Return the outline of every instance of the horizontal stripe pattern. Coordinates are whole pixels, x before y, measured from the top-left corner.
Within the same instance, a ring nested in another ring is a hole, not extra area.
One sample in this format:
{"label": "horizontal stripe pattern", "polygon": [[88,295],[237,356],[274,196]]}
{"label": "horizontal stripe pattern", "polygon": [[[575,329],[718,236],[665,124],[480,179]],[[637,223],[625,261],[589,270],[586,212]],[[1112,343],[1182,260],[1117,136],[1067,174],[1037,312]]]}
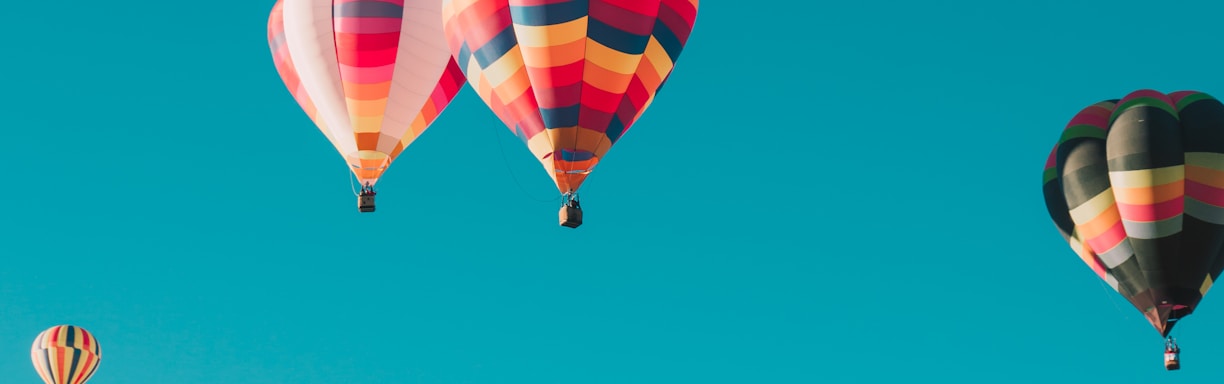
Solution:
{"label": "horizontal stripe pattern", "polygon": [[698,4],[696,0],[443,0],[444,27],[452,53],[472,87],[495,115],[523,141],[549,174],[560,192],[575,192],[596,165],[640,117],[671,72],[694,24]]}
{"label": "horizontal stripe pattern", "polygon": [[[269,43],[278,72],[297,102],[343,157],[361,183],[373,185],[408,145],[417,139],[449,104],[466,80],[451,56],[442,33],[440,4],[432,0],[280,0],[274,6],[268,23]],[[285,29],[286,2],[307,11],[296,12],[296,23],[310,28]],[[295,64],[294,46],[303,53],[308,65]]]}
{"label": "horizontal stripe pattern", "polygon": [[1137,90],[1120,99],[1105,101],[1084,108],[1069,121],[1043,168],[1043,192],[1051,218],[1077,255],[1148,318],[1159,332],[1167,334],[1175,320],[1190,314],[1224,267],[1221,246],[1224,242],[1224,104],[1201,92],[1183,91],[1166,94],[1152,90]]}

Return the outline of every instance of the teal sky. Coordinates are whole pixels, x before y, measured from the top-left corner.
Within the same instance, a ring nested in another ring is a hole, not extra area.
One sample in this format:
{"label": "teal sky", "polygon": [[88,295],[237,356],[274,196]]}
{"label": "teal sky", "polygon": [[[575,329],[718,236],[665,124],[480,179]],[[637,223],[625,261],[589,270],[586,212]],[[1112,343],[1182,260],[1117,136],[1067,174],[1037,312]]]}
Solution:
{"label": "teal sky", "polygon": [[1146,87],[1168,92],[1187,88],[1224,96],[1218,1],[1182,1],[1165,8],[1146,1],[1031,1],[1003,6],[950,0],[937,5],[902,2],[705,2],[677,68],[655,102],[582,187],[586,223],[576,230],[558,227],[556,191],[540,165],[467,87],[431,128],[400,157],[380,183],[378,213],[358,214],[343,161],[293,101],[274,69],[265,36],[271,0],[218,3],[69,1],[8,3],[0,34],[9,36],[4,69],[5,185],[0,194],[0,375],[6,383],[38,383],[27,350],[40,330],[62,323],[84,326],[99,339],[105,355],[91,384],[144,383],[205,384],[457,383],[556,384],[691,383],[892,383],[924,378],[946,383],[1218,382],[1224,350],[1224,305],[1214,293],[1174,331],[1183,348],[1183,371],[1165,372],[1161,364],[1162,340],[1142,316],[1084,266],[1058,235],[1044,208],[1039,177],[1047,155],[1067,121],[1084,106]]}

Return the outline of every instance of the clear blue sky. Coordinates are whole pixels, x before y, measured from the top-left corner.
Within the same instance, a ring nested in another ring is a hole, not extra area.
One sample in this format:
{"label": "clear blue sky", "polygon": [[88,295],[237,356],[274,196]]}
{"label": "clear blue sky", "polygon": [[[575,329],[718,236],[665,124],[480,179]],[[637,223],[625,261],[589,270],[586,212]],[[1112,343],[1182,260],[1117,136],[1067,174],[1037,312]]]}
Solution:
{"label": "clear blue sky", "polygon": [[217,3],[147,1],[6,3],[3,116],[5,188],[0,189],[0,378],[6,383],[38,383],[27,352],[39,331],[65,322],[93,331],[105,352],[92,384],[143,383],[208,384],[456,383],[557,384],[690,383],[887,383],[926,378],[948,383],[1218,382],[1224,346],[1224,307],[1215,291],[1175,332],[1184,348],[1182,372],[1164,372],[1159,334],[1082,263],[1060,238],[1044,209],[1039,174],[1064,124],[1083,106],[1140,88],[1193,89],[1224,96],[1218,1],[1181,1],[1175,8],[1144,1],[1029,1],[1001,6],[975,1],[918,3],[706,1],[676,70],[655,103],[582,187],[587,222],[575,231],[557,226],[555,190],[542,169],[468,88],[381,181],[378,213],[358,214],[341,159],[295,104],[275,72],[264,36],[271,0]]}

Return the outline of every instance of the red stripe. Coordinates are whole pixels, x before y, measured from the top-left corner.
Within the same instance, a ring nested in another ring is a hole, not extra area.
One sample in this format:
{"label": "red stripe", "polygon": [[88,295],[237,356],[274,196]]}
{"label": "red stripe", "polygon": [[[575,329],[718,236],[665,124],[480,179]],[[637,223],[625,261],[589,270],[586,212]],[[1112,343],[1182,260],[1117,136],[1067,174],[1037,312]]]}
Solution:
{"label": "red stripe", "polygon": [[643,8],[630,10],[618,5],[614,5],[603,2],[592,2],[589,12],[590,17],[620,31],[639,36],[649,36],[653,31],[656,23],[659,6],[657,1],[647,1],[635,0],[636,5]]}
{"label": "red stripe", "polygon": [[[533,88],[544,88],[563,87],[581,83],[583,72],[586,60],[578,60],[573,63],[552,67],[542,68],[527,66],[526,70],[531,80],[531,84]],[[572,101],[566,101],[570,105],[575,103]]]}
{"label": "red stripe", "polygon": [[1158,91],[1147,89],[1143,89],[1132,92],[1119,101],[1119,105],[1124,104],[1131,100],[1144,97],[1157,99],[1163,102],[1167,105],[1171,107],[1175,105],[1168,96]]}
{"label": "red stripe", "polygon": [[579,109],[580,110],[578,124],[583,127],[592,130],[605,133],[613,118],[614,114],[588,108],[584,106],[580,106]]}
{"label": "red stripe", "polygon": [[614,113],[619,105],[622,98],[622,94],[609,92],[584,83],[581,94],[581,104],[586,107],[597,110],[609,113]]}
{"label": "red stripe", "polygon": [[680,40],[682,44],[686,42],[691,34],[697,13],[697,9],[695,5],[685,0],[663,0],[661,8],[658,13],[659,20],[671,30]]}
{"label": "red stripe", "polygon": [[472,52],[478,50],[500,33],[511,26],[512,20],[505,1],[494,1],[479,1],[464,9],[460,13],[453,15],[449,22],[452,28],[448,33],[454,35],[459,33]]}
{"label": "red stripe", "polygon": [[1122,219],[1130,221],[1148,222],[1168,219],[1176,216],[1184,212],[1184,197],[1179,197],[1168,201],[1154,204],[1134,205],[1120,203],[1116,203],[1119,212]]}
{"label": "red stripe", "polygon": [[1077,125],[1087,125],[1100,128],[1105,131],[1112,111],[1108,109],[1094,105],[1085,108],[1075,115],[1066,126],[1067,128]]}
{"label": "red stripe", "polygon": [[395,63],[399,43],[400,33],[395,33],[373,34],[359,34],[339,33],[335,34],[338,60],[341,64],[357,67],[379,67]]}
{"label": "red stripe", "polygon": [[1217,188],[1209,185],[1200,183],[1187,179],[1185,182],[1185,195],[1192,197],[1197,200],[1210,204],[1224,207],[1224,189]]}
{"label": "red stripe", "polygon": [[565,86],[544,88],[544,87],[537,88],[533,87],[537,92],[536,98],[538,103],[541,108],[557,108],[570,107],[578,103],[583,88],[580,82]]}
{"label": "red stripe", "polygon": [[1127,237],[1122,222],[1118,221],[1107,231],[1091,239],[1087,239],[1086,243],[1090,246],[1094,253],[1101,254],[1115,247]]}

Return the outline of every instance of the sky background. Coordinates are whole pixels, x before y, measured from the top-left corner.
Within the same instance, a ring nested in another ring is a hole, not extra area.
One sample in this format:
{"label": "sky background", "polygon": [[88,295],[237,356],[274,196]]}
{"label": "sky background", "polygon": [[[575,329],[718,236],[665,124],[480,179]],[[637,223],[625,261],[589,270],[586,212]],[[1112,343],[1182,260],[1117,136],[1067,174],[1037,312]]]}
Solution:
{"label": "sky background", "polygon": [[68,1],[6,3],[3,120],[6,129],[0,222],[0,383],[38,383],[28,352],[35,335],[54,324],[75,324],[94,332],[105,352],[91,384],[558,383],[874,383],[934,379],[944,383],[1121,382],[1217,383],[1224,366],[1224,303],[1212,293],[1175,331],[1183,348],[1183,371],[1166,372],[1161,365],[1162,339],[1140,314],[1096,277],[1060,238],[1044,208],[1039,175],[1066,121],[1084,106],[1143,88],[1224,93],[1218,1],[1181,1],[1167,7],[1144,1],[1030,1],[1000,6],[977,1],[909,2],[705,2],[678,65],[656,101],[582,187],[585,222],[578,230],[558,226],[556,190],[540,165],[466,86],[437,122],[399,158],[380,182],[378,213],[358,214],[343,161],[294,102],[275,71],[265,36],[271,0],[217,3]]}

